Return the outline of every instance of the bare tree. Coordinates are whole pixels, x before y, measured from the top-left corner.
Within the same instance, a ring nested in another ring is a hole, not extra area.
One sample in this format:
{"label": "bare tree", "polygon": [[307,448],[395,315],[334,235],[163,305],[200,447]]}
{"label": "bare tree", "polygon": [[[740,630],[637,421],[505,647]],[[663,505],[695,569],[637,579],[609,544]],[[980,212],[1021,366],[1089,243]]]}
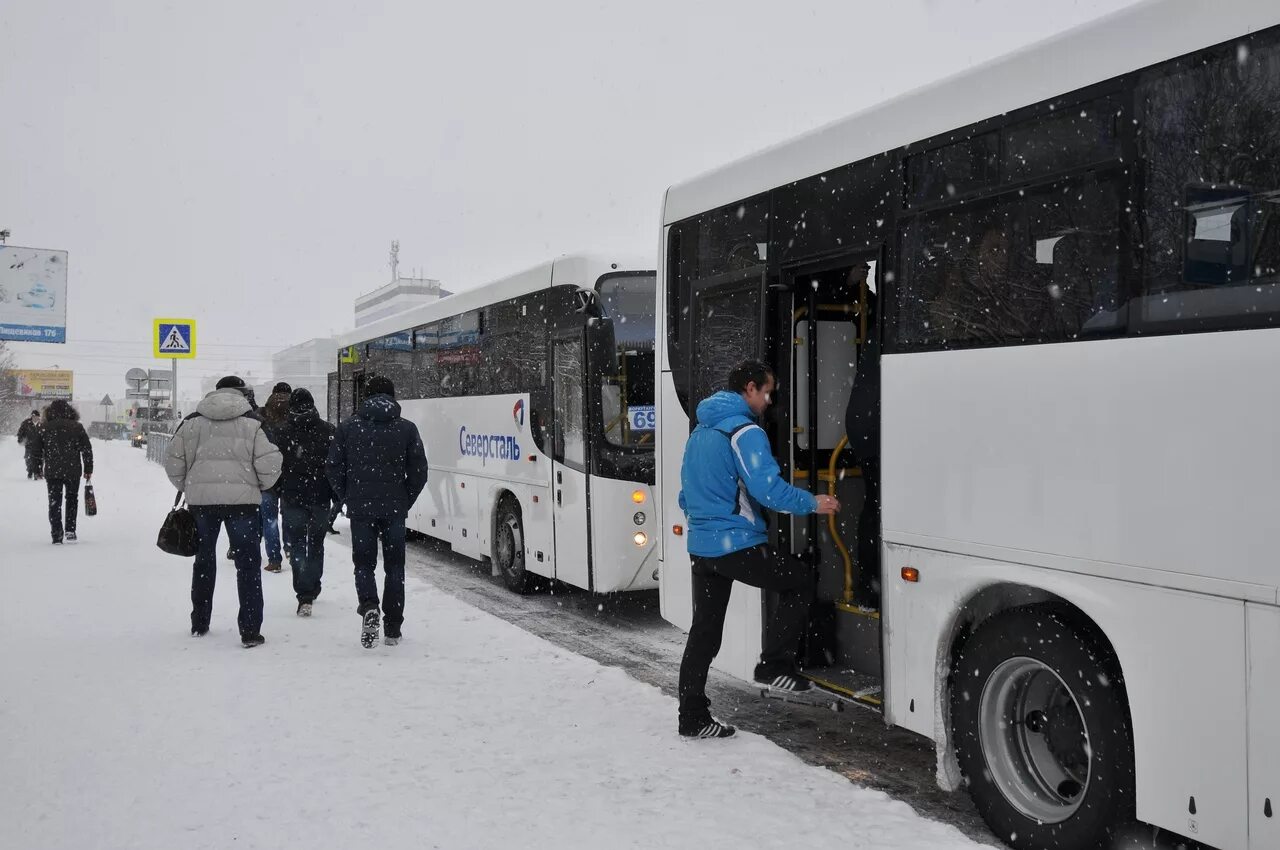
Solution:
{"label": "bare tree", "polygon": [[27,407],[18,394],[16,381],[9,371],[16,367],[16,358],[13,352],[4,341],[0,341],[0,435],[14,432]]}

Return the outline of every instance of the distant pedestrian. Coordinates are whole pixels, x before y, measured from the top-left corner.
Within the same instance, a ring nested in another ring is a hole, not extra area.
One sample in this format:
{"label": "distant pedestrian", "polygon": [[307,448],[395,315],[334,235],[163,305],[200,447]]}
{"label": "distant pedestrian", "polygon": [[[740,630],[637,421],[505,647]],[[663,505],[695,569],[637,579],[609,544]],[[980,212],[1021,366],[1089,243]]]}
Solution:
{"label": "distant pedestrian", "polygon": [[426,484],[429,472],[424,447],[416,425],[401,418],[392,381],[377,375],[367,381],[368,396],[362,403],[358,413],[339,425],[327,462],[327,473],[338,502],[346,505],[352,533],[352,553],[362,626],[361,643],[367,649],[376,643],[379,630],[379,600],[375,574],[379,537],[381,541],[385,577],[382,604],[385,611],[386,644],[395,646],[401,637],[405,599],[404,578],[407,513]]}
{"label": "distant pedestrian", "polygon": [[41,461],[39,451],[39,434],[43,426],[40,411],[33,410],[29,419],[25,419],[21,424],[17,433],[17,440],[19,444],[24,446],[24,460],[28,479],[40,480],[41,476]]}
{"label": "distant pedestrian", "polygon": [[[283,563],[281,539],[279,492],[278,487],[263,492],[261,506],[263,541],[268,554],[265,569],[270,572],[281,572]],[[291,386],[284,382],[279,382],[273,388],[272,393],[261,410],[261,418],[269,439],[279,447],[278,433],[288,420]],[[288,554],[290,543],[287,532],[284,538],[284,555]]]}
{"label": "distant pedestrian", "polygon": [[320,593],[324,564],[324,544],[329,523],[328,514],[333,496],[325,467],[336,429],[333,425],[321,418],[309,390],[300,388],[291,392],[286,423],[276,431],[278,446],[282,454],[282,471],[278,487],[281,501],[285,538],[292,541],[289,558],[293,574],[293,585],[298,604],[297,615],[311,617],[313,603]]}
{"label": "distant pedestrian", "polygon": [[769,406],[776,383],[772,369],[762,362],[747,360],[735,366],[728,376],[727,388],[701,401],[696,408],[697,426],[688,439],[682,461],[679,503],[688,520],[687,548],[691,558],[693,617],[679,674],[679,734],[686,737],[715,738],[733,736],[735,728],[711,717],[705,689],[709,668],[720,647],[727,608],[734,581],[778,593],[778,602],[767,626],[761,658],[754,671],[754,680],[775,690],[794,692],[809,690],[811,684],[796,670],[796,654],[814,594],[813,570],[788,552],[775,552],[768,544],[764,508],[795,515],[834,514],[841,505],[833,496],[812,494],[786,482],[772,453],[767,435],[757,422]]}
{"label": "distant pedestrian", "polygon": [[261,577],[261,493],[276,484],[281,468],[281,455],[254,415],[241,378],[227,375],[198,405],[195,416],[182,423],[170,442],[165,459],[166,474],[177,489],[184,492],[197,524],[199,545],[193,566],[191,628],[193,637],[206,635],[210,625],[217,567],[216,558],[219,531],[226,526],[236,567],[239,602],[238,626],[243,646],[252,648],[265,642],[261,632],[263,604]]}
{"label": "distant pedestrian", "polygon": [[89,437],[79,419],[79,414],[69,401],[60,399],[52,402],[46,410],[44,426],[34,438],[39,448],[40,461],[47,486],[50,528],[53,544],[71,543],[77,541],[78,490],[80,478],[90,481],[93,470],[93,452]]}

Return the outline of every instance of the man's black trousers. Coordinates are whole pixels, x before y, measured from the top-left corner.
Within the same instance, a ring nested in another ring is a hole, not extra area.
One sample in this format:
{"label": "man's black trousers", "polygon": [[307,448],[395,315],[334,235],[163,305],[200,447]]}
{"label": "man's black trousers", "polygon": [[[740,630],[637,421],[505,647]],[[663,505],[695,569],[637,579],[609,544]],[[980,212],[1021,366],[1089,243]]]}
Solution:
{"label": "man's black trousers", "polygon": [[778,594],[778,603],[766,627],[760,664],[756,667],[756,678],[770,678],[793,671],[800,637],[806,625],[814,592],[812,568],[790,554],[777,554],[766,544],[714,558],[692,556],[693,618],[681,666],[679,681],[680,719],[689,723],[703,722],[709,715],[709,703],[705,690],[710,665],[720,649],[725,618],[733,582],[737,581]]}

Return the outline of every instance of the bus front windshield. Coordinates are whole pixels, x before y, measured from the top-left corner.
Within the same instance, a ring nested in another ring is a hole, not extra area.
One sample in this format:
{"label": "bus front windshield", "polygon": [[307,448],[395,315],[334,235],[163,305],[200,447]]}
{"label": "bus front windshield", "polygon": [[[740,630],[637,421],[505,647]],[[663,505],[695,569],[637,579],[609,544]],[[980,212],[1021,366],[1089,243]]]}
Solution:
{"label": "bus front windshield", "polygon": [[656,296],[656,275],[649,273],[623,273],[604,277],[597,287],[605,316],[612,320],[617,352],[617,374],[604,374],[602,394],[605,437],[612,444],[619,447],[652,449],[655,425],[654,348]]}

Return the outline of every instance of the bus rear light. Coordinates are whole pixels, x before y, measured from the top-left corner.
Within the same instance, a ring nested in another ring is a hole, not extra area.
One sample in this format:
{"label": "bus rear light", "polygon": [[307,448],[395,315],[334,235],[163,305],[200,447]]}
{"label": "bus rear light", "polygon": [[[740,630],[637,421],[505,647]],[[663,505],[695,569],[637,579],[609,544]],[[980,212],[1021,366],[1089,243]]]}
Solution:
{"label": "bus rear light", "polygon": [[919,581],[920,575],[918,569],[908,566],[901,569],[901,576],[904,581],[912,583],[915,583]]}
{"label": "bus rear light", "polygon": [[682,536],[684,532],[683,526],[679,525],[673,525],[673,531],[674,535],[678,536]]}
{"label": "bus rear light", "polygon": [[636,489],[632,494],[632,499],[635,504],[643,504],[646,498],[644,491]]}
{"label": "bus rear light", "polygon": [[642,547],[646,545],[648,540],[647,535],[643,532],[636,532],[633,536],[633,541],[637,546]]}
{"label": "bus rear light", "polygon": [[528,461],[531,462],[536,462],[538,456],[531,454],[528,457]]}
{"label": "bus rear light", "polygon": [[540,502],[540,498],[538,495],[534,495],[532,498],[532,502],[536,504]]}

